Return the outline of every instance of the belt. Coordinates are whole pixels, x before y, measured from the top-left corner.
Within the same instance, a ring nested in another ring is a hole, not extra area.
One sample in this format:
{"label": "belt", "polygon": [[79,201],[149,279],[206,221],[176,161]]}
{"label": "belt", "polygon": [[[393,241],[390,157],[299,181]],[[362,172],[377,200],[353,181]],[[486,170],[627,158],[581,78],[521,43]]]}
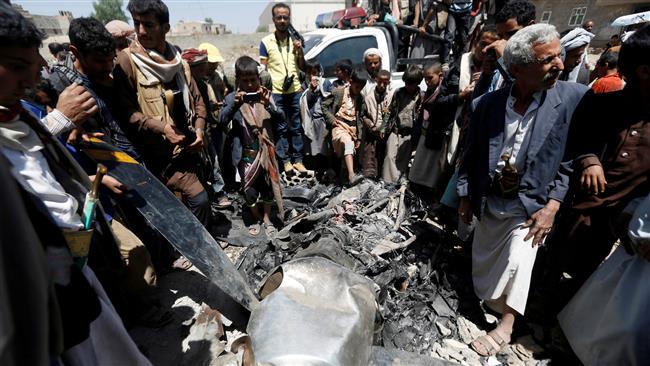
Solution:
{"label": "belt", "polygon": [[501,181],[501,177],[498,173],[494,178],[491,185],[491,190],[492,194],[500,198],[507,199],[516,199],[519,195],[519,184],[512,186],[505,186]]}
{"label": "belt", "polygon": [[242,156],[245,158],[251,159],[255,159],[258,153],[258,150],[252,149],[248,149],[244,148],[242,152]]}

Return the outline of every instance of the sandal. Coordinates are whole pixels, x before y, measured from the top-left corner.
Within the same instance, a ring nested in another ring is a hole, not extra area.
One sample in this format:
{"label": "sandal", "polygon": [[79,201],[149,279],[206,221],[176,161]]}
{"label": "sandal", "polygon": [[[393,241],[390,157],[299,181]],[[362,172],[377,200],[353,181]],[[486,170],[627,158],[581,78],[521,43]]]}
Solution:
{"label": "sandal", "polygon": [[223,195],[225,196],[221,196],[217,201],[216,206],[217,209],[224,209],[229,207],[232,205],[232,201],[229,200],[227,196]]}
{"label": "sandal", "polygon": [[193,264],[188,259],[183,256],[181,256],[173,262],[172,267],[173,269],[186,270],[187,270],[193,266]]}
{"label": "sandal", "polygon": [[248,231],[251,236],[257,236],[260,234],[261,230],[260,224],[253,224],[248,227]]}
{"label": "sandal", "polygon": [[273,236],[276,232],[277,234],[277,230],[273,224],[265,224],[267,223],[263,224],[265,231],[266,235],[269,237]]}
{"label": "sandal", "polygon": [[510,342],[510,338],[506,341],[496,329],[495,329],[478,338],[471,342],[469,346],[473,350],[478,354],[483,357],[495,356],[499,352]]}

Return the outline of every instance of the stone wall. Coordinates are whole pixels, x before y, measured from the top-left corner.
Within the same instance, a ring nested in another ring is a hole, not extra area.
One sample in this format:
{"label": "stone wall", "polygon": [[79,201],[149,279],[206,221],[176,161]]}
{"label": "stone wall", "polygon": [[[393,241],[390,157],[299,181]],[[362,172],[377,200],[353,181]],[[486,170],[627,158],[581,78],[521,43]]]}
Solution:
{"label": "stone wall", "polygon": [[599,47],[603,46],[608,42],[611,35],[619,33],[620,28],[616,27],[610,27],[611,22],[620,16],[634,13],[636,9],[646,6],[650,6],[650,2],[640,3],[637,1],[620,1],[615,5],[608,5],[601,0],[532,0],[536,7],[537,22],[540,22],[545,11],[551,11],[551,15],[548,23],[555,25],[560,32],[576,27],[568,25],[572,14],[573,9],[583,7],[587,8],[584,20],[593,20],[595,24],[594,32],[596,36],[592,42],[592,46]]}

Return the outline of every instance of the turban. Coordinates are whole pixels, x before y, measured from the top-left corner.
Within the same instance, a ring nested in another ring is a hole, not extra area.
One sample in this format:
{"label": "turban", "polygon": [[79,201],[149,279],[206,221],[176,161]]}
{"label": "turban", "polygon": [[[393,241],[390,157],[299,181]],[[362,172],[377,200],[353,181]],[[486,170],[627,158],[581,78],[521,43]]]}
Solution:
{"label": "turban", "polygon": [[587,31],[582,28],[575,28],[561,38],[561,44],[566,52],[585,46],[589,44],[591,40],[595,35]]}
{"label": "turban", "polygon": [[190,66],[209,61],[208,60],[208,55],[207,51],[203,50],[199,50],[192,48],[183,51],[182,56],[183,60],[185,60]]}
{"label": "turban", "polygon": [[368,56],[374,55],[378,56],[383,59],[383,58],[382,54],[380,50],[376,48],[370,48],[366,50],[363,55],[363,60],[365,61]]}

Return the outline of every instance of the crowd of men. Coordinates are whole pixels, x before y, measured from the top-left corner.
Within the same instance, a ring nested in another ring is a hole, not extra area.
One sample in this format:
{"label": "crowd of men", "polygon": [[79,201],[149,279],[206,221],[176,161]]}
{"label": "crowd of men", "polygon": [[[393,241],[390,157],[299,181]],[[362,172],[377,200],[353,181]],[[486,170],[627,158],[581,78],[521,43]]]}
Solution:
{"label": "crowd of men", "polygon": [[[371,1],[367,26],[383,23],[413,24],[420,33],[401,36],[414,57],[438,55],[422,65],[410,65],[403,71],[403,87],[393,87],[381,50],[367,49],[362,60],[341,59],[336,65],[336,81],[327,80],[317,59],[306,59],[301,41],[290,36],[291,8],[278,2],[271,9],[276,31],[260,40],[259,61],[245,55],[236,59],[234,83],[222,72],[224,60],[216,46],[206,43],[183,50],[165,40],[170,28],[168,7],[160,0],[130,0],[128,6],[134,27],[116,20],[105,25],[93,18],[74,18],[69,25],[69,44],[48,47],[56,61],[47,66],[39,52],[44,36],[33,23],[4,2],[0,2],[0,191],[3,204],[0,228],[0,364],[149,364],[124,329],[134,323],[157,328],[171,321],[171,314],[150,299],[158,273],[193,265],[152,233],[140,230],[122,197],[129,188],[109,174],[101,178],[101,203],[93,221],[87,222],[83,204],[98,167],[76,148],[97,138],[119,149],[163,183],[210,232],[217,225],[214,211],[230,207],[236,191],[253,217],[248,234],[273,236],[283,219],[283,176],[314,177],[324,183],[351,185],[368,178],[395,185],[404,184],[430,207],[431,215],[460,237],[471,251],[473,286],[486,308],[501,315],[494,329],[469,344],[481,356],[494,356],[511,342],[515,325],[530,309],[548,331],[559,325],[580,361],[586,364],[647,364],[650,360],[649,316],[650,292],[640,276],[650,274],[650,198],[650,26],[640,27],[620,44],[617,36],[593,66],[586,60],[594,22],[561,33],[552,25],[535,23],[535,8],[529,1],[415,1],[404,21],[397,1]],[[425,42],[422,33],[438,33],[444,41],[437,45]],[[75,250],[79,243],[91,249],[82,254]],[[606,304],[597,312],[590,304]]]}

